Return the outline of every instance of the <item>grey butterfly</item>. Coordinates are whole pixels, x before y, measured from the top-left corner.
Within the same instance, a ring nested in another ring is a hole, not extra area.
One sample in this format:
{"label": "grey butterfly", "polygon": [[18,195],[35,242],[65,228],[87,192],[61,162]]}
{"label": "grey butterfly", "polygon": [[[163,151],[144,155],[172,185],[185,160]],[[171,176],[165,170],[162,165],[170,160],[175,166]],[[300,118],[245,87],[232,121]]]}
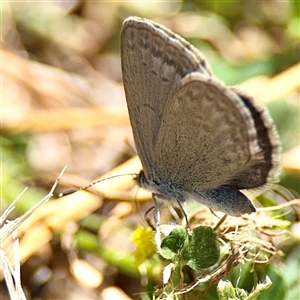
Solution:
{"label": "grey butterfly", "polygon": [[140,186],[151,191],[153,199],[176,200],[179,204],[191,198],[214,210],[218,210],[233,216],[238,216],[256,211],[255,207],[241,190],[249,190],[258,189],[277,180],[279,164],[280,145],[275,127],[272,122],[266,109],[257,103],[250,97],[233,88],[224,86],[213,74],[203,55],[184,39],[162,26],[149,20],[135,17],[130,17],[124,21],[121,33],[121,52],[123,79],[130,120],[137,151],[143,167],[136,179]]}

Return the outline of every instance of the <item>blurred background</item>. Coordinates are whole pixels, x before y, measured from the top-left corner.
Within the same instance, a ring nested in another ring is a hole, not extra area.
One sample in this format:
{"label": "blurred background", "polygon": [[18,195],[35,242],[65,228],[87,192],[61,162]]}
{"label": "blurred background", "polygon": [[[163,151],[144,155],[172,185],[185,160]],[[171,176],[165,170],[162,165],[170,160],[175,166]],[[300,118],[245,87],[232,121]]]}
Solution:
{"label": "blurred background", "polygon": [[[122,23],[129,16],[145,17],[160,23],[187,39],[205,55],[215,75],[228,85],[238,85],[267,106],[277,126],[283,146],[283,167],[280,184],[291,192],[296,199],[300,193],[299,160],[299,92],[300,72],[299,65],[300,1],[211,1],[122,2],[80,1],[14,2],[1,2],[2,33],[1,76],[1,213],[18,196],[25,187],[29,187],[9,218],[15,218],[25,212],[47,194],[63,167],[68,166],[56,192],[88,184],[100,177],[138,172],[140,167],[135,152],[122,83],[119,34]],[[28,299],[140,299],[143,292],[140,275],[131,255],[134,246],[130,241],[130,236],[137,226],[144,222],[142,215],[151,205],[149,194],[138,191],[130,176],[117,180],[106,181],[96,186],[94,193],[79,192],[71,196],[52,200],[44,205],[19,231],[23,286]],[[295,240],[286,251],[285,259],[281,261],[277,276],[282,297],[275,299],[289,299],[286,293],[295,283],[295,276],[288,282],[281,275],[291,266],[299,269],[299,257],[295,256]],[[299,215],[295,214],[290,228],[299,234]],[[0,299],[8,299],[4,281],[2,284]]]}

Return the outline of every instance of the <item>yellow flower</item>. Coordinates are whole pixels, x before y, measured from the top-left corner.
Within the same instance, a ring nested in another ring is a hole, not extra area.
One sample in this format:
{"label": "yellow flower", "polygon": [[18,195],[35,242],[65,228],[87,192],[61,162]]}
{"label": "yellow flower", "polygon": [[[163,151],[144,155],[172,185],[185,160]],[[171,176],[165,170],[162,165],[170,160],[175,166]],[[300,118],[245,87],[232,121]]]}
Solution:
{"label": "yellow flower", "polygon": [[133,255],[137,264],[138,265],[142,264],[146,259],[150,257],[155,253],[156,253],[156,249],[155,245],[153,241],[154,235],[152,228],[148,227],[147,228],[140,226],[139,226],[132,235],[131,240],[133,242],[136,244],[136,248],[133,253]]}

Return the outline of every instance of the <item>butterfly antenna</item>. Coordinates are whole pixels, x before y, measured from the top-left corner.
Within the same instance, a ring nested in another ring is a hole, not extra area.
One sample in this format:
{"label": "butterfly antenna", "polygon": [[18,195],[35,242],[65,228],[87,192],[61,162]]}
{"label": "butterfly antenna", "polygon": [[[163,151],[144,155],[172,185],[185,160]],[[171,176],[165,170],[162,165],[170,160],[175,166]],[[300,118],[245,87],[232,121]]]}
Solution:
{"label": "butterfly antenna", "polygon": [[134,176],[138,175],[134,173],[131,173],[127,174],[122,174],[116,175],[99,180],[96,181],[84,187],[74,188],[75,189],[66,190],[66,191],[59,194],[58,197],[64,197],[64,196],[72,194],[78,191],[85,190],[86,190],[97,184],[107,180],[123,176]]}

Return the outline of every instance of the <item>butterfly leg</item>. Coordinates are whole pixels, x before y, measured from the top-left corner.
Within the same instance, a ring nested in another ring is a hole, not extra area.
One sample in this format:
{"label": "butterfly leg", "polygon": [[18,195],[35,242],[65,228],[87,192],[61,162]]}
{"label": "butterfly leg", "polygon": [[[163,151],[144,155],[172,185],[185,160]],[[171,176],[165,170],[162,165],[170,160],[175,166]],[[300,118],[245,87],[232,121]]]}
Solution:
{"label": "butterfly leg", "polygon": [[187,215],[184,209],[180,200],[176,199],[177,202],[183,214],[184,218],[186,222],[186,227],[188,234],[191,230],[189,226],[188,216]]}
{"label": "butterfly leg", "polygon": [[153,213],[156,225],[157,228],[160,224],[160,206],[162,205],[159,205],[157,199],[160,196],[157,194],[153,193],[152,195],[152,199],[155,205],[154,211]]}

